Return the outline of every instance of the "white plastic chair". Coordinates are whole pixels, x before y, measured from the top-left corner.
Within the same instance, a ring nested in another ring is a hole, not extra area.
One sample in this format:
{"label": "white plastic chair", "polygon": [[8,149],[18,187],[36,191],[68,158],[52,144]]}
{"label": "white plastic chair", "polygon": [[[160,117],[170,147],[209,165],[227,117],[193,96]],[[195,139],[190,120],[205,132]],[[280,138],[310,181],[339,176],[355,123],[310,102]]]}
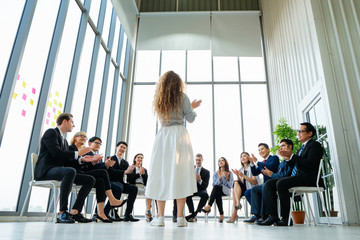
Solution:
{"label": "white plastic chair", "polygon": [[[317,225],[308,197],[308,193],[319,193],[321,202],[324,209],[325,214],[328,221],[328,225],[331,226],[330,223],[329,215],[330,211],[329,208],[329,204],[326,197],[326,203],[327,201],[326,207],[324,201],[322,194],[325,190],[325,188],[323,187],[319,187],[319,180],[323,165],[323,159],[321,159],[320,162],[319,167],[316,184],[316,187],[301,186],[290,188],[289,191],[292,195],[290,206],[289,219],[288,224],[289,226],[292,218],[292,216],[293,206],[295,194],[299,194],[300,195],[304,194],[306,197],[308,209],[310,210],[311,216],[314,222],[315,226]],[[310,217],[307,211],[305,211],[308,225],[310,225]],[[333,175],[332,173],[322,177],[325,182],[325,178],[330,176]],[[306,209],[306,205],[304,201],[304,206]],[[301,198],[303,200],[302,195]]]}
{"label": "white plastic chair", "polygon": [[[19,217],[19,221],[21,221],[21,219],[25,210],[25,206],[28,206],[31,194],[32,188],[33,186],[46,188],[50,188],[53,190],[53,194],[50,202],[53,206],[53,215],[52,222],[57,213],[56,208],[58,202],[59,196],[58,192],[59,192],[61,181],[53,180],[46,180],[38,181],[34,179],[34,171],[36,163],[38,159],[38,155],[32,152],[31,156],[32,178],[30,182],[29,183],[29,188],[22,208],[21,213]],[[47,211],[47,212],[45,220],[46,223],[49,213],[49,211],[51,207],[51,205],[50,205]],[[75,192],[77,195],[75,184],[73,188],[72,187],[72,192]]]}

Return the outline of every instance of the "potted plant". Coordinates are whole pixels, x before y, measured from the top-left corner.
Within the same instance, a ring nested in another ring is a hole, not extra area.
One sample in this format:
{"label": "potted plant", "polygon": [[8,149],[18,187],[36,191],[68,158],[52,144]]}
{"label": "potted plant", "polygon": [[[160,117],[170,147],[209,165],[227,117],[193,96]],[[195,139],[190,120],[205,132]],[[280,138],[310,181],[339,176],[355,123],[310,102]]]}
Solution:
{"label": "potted plant", "polygon": [[305,216],[305,212],[303,206],[303,202],[302,202],[300,197],[299,196],[295,196],[293,207],[292,215],[294,222],[294,224],[304,224]]}

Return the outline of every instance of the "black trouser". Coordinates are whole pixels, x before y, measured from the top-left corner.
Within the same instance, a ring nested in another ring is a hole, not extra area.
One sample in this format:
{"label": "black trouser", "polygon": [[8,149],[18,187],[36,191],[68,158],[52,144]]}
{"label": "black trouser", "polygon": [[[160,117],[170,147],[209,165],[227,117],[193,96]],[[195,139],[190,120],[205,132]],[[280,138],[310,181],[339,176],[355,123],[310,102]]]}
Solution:
{"label": "black trouser", "polygon": [[[133,210],[133,206],[136,199],[138,190],[137,186],[125,183],[123,184],[118,182],[114,182],[117,184],[121,184],[123,188],[122,187],[123,193],[128,193],[127,203],[127,207],[125,212],[125,216],[129,216],[132,212]],[[105,210],[105,214],[109,212],[109,202],[106,206]],[[113,192],[114,194],[114,190],[113,188]],[[114,195],[116,198],[115,194]]]}
{"label": "black trouser", "polygon": [[[117,182],[110,182],[111,187],[112,191],[113,194],[116,199],[120,199],[121,197],[121,195],[123,191],[123,185],[121,183]],[[105,205],[104,212],[107,216],[108,215],[111,209],[111,206],[109,202]]]}
{"label": "black trouser", "polygon": [[291,176],[293,177],[288,177],[280,179],[273,179],[269,180],[265,183],[264,192],[266,200],[265,204],[266,206],[266,210],[270,216],[277,216],[277,196],[276,192],[277,192],[280,200],[281,212],[281,217],[288,218],[290,209],[290,199],[291,195],[290,195],[288,190],[293,187],[300,186],[315,186],[315,182],[313,179],[302,176]]}
{"label": "black trouser", "polygon": [[96,198],[98,203],[101,202],[105,202],[106,198],[105,190],[106,191],[111,189],[109,177],[107,170],[103,169],[94,169],[96,170],[91,170],[84,173],[85,174],[93,176],[96,180],[94,188],[95,186],[96,190]]}
{"label": "black trouser", "polygon": [[199,196],[200,198],[200,200],[197,208],[196,213],[201,212],[202,209],[205,205],[209,197],[209,196],[206,190],[201,190],[201,191],[194,193],[193,196],[188,196],[186,199],[186,203],[188,207],[190,213],[194,213],[194,206],[192,198],[194,196]]}
{"label": "black trouser", "polygon": [[225,195],[222,190],[222,186],[220,185],[215,185],[217,186],[213,186],[212,193],[211,191],[210,199],[208,203],[211,207],[215,199],[218,207],[220,215],[222,215],[224,214],[223,209],[222,200],[222,196],[226,196]]}
{"label": "black trouser", "polygon": [[84,174],[77,174],[75,169],[71,167],[54,167],[49,170],[42,178],[36,180],[54,180],[61,181],[60,190],[60,211],[68,211],[68,197],[70,193],[74,183],[77,185],[83,185],[79,191],[74,205],[72,209],[75,209],[81,212],[85,200],[95,183],[95,178],[92,176]]}

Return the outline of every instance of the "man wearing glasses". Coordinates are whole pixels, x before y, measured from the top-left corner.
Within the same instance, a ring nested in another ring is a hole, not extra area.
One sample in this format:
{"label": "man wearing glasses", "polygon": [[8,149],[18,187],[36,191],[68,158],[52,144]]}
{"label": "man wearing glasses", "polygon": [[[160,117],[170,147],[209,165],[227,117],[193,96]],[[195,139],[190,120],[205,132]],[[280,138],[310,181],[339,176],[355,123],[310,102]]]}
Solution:
{"label": "man wearing glasses", "polygon": [[[266,204],[266,208],[269,212],[271,220],[267,225],[271,225],[270,223],[274,224],[276,226],[287,226],[290,207],[290,195],[288,190],[293,187],[300,186],[316,186],[317,174],[321,158],[323,154],[323,150],[320,143],[312,139],[316,134],[316,130],[311,123],[304,122],[300,124],[300,128],[296,131],[298,132],[297,136],[302,145],[297,154],[293,154],[291,150],[287,148],[278,150],[278,154],[283,157],[289,166],[293,167],[292,176],[281,179],[276,183],[278,184],[269,185]],[[280,199],[281,213],[282,220],[277,219],[277,199],[276,190]]]}

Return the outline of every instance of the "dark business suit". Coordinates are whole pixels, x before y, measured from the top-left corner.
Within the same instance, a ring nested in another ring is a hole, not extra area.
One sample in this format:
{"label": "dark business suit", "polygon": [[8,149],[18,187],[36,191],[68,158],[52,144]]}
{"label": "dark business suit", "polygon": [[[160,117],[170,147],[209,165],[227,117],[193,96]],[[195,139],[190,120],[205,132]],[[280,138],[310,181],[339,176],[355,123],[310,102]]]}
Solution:
{"label": "dark business suit", "polygon": [[[115,154],[114,156],[111,157],[111,160],[115,161],[115,163],[112,167],[108,168],[109,177],[111,182],[120,183],[123,187],[122,191],[128,194],[127,207],[125,213],[125,217],[130,216],[133,210],[133,206],[137,195],[138,189],[135,185],[127,184],[129,183],[124,183],[123,179],[124,177],[124,173],[129,166],[129,164],[125,159],[121,159],[119,163],[118,158]],[[109,210],[110,206],[108,202],[105,208],[105,213]],[[112,188],[115,197],[117,197],[117,189]]]}
{"label": "dark business suit", "polygon": [[[263,184],[254,186],[250,189],[245,191],[245,196],[248,202],[250,203],[251,207],[251,213],[254,214],[260,214],[260,210],[262,207],[262,203],[261,205],[262,198]],[[279,157],[275,155],[276,156],[269,155],[267,159],[262,162],[257,162],[257,167],[255,166],[251,166],[251,171],[253,176],[257,176],[263,173],[260,171],[265,169],[265,167],[273,172],[278,172],[279,162]],[[267,175],[263,175],[264,179],[264,183],[271,178]]]}
{"label": "dark business suit", "polygon": [[[267,182],[259,186],[262,186],[260,195],[261,199],[261,203],[258,194],[254,194],[252,198],[251,211],[252,214],[265,216],[269,215],[268,211],[266,210],[266,206],[265,204],[267,200],[266,197],[265,190],[267,185],[269,184],[276,183],[279,179],[290,176],[293,168],[285,161],[282,161],[280,164],[277,172],[272,174],[270,177]],[[256,204],[255,200],[257,200]]]}
{"label": "dark business suit", "polygon": [[190,213],[194,213],[194,207],[192,197],[195,196],[199,196],[201,198],[200,199],[196,212],[201,212],[202,209],[205,205],[209,197],[209,196],[206,189],[207,189],[209,182],[210,176],[210,172],[206,169],[203,167],[201,167],[200,174],[202,181],[200,185],[198,181],[197,184],[197,192],[193,194],[193,196],[189,196],[186,198],[186,202]]}
{"label": "dark business suit", "polygon": [[288,190],[293,187],[300,186],[316,186],[317,173],[318,171],[321,158],[322,158],[323,150],[319,142],[312,139],[310,139],[306,144],[299,157],[298,153],[291,158],[287,163],[292,169],[296,164],[297,172],[295,176],[286,177],[281,179],[276,182],[269,182],[266,187],[265,191],[266,195],[266,208],[270,216],[277,216],[277,197],[276,192],[277,190],[280,201],[281,209],[281,216],[284,218],[288,218],[289,213],[290,209],[290,195]]}
{"label": "dark business suit", "polygon": [[75,153],[74,151],[70,151],[66,140],[63,141],[61,135],[59,128],[54,128],[46,131],[41,139],[41,143],[39,157],[35,167],[35,171],[34,172],[36,180],[56,180],[61,181],[60,192],[60,211],[68,211],[68,197],[71,191],[73,183],[82,186],[79,192],[73,208],[81,212],[85,199],[91,190],[95,182],[95,178],[88,175],[78,175],[76,171],[73,167],[66,167],[67,164],[76,164]]}

